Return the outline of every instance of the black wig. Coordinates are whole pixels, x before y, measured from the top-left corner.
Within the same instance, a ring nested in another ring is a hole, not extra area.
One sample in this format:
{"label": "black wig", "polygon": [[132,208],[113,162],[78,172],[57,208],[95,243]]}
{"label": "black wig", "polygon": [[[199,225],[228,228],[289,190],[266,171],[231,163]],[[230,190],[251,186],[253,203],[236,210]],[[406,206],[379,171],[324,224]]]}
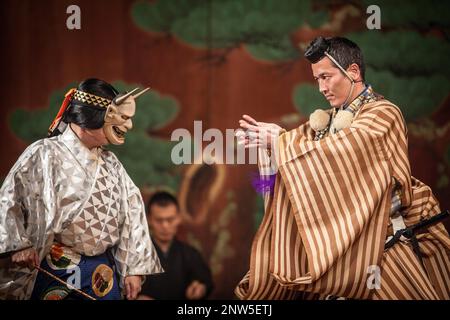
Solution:
{"label": "black wig", "polygon": [[[78,125],[83,128],[90,129],[98,129],[103,126],[106,109],[102,107],[94,106],[77,101],[72,101],[70,105],[64,114],[63,121],[67,123],[73,123]],[[111,100],[118,94],[118,91],[110,84],[102,80],[91,78],[80,83],[77,89],[81,91],[89,93]]]}
{"label": "black wig", "polygon": [[[82,128],[89,129],[100,129],[104,124],[104,119],[106,111],[106,108],[92,105],[76,100],[72,100],[63,115],[62,122],[68,124],[72,123],[76,124]],[[85,92],[111,100],[113,100],[119,93],[112,85],[100,79],[91,78],[83,81],[78,85],[77,90]],[[55,129],[50,136],[56,136],[62,133],[59,129]]]}

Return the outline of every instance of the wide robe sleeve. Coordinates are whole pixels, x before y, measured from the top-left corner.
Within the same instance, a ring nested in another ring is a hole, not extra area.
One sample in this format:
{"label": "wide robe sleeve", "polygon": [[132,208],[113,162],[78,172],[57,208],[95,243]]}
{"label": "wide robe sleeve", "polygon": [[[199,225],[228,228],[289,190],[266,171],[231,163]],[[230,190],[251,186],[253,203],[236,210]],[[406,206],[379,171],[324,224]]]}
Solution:
{"label": "wide robe sleeve", "polygon": [[3,183],[0,193],[0,253],[5,254],[20,250],[29,247],[33,246],[33,240],[37,235],[36,233],[38,226],[34,223],[29,224],[29,220],[35,220],[31,211],[37,206],[36,201],[39,201],[39,186],[36,185],[37,181],[42,181],[42,166],[36,162],[39,156],[39,152],[35,146],[29,146],[25,151],[12,168]]}
{"label": "wide robe sleeve", "polygon": [[[52,205],[45,202],[47,192],[51,192],[48,188],[50,170],[47,155],[43,150],[43,141],[38,141],[27,148],[17,161],[5,179],[0,190],[0,255],[4,258],[8,258],[13,252],[30,247],[34,247],[42,259],[47,243],[52,241],[53,234],[49,231],[53,220],[51,209]],[[0,298],[7,299],[26,299],[33,287],[36,270],[32,271],[26,268],[6,264],[0,270]]]}
{"label": "wide robe sleeve", "polygon": [[120,239],[114,254],[118,266],[118,270],[123,282],[124,277],[131,275],[148,275],[163,272],[156,250],[150,238],[145,211],[145,206],[140,192],[126,172],[122,167],[121,179],[123,183],[123,189],[125,193],[125,198],[121,209],[125,215],[120,232]]}

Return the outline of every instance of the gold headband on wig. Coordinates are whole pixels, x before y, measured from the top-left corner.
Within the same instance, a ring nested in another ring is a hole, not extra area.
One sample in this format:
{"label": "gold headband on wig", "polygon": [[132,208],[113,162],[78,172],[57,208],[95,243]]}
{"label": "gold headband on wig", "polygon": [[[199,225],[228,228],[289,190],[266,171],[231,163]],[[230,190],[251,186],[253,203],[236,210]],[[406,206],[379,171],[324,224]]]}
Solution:
{"label": "gold headband on wig", "polygon": [[129,92],[124,94],[119,94],[112,100],[105,98],[86,92],[78,90],[74,88],[70,89],[66,94],[62,104],[59,111],[57,115],[50,126],[48,130],[48,136],[51,136],[53,132],[59,125],[62,119],[63,115],[70,103],[74,101],[78,101],[88,105],[99,107],[107,109],[109,105],[113,104],[117,106],[121,104],[131,95],[135,100],[144,93],[151,89],[148,87],[133,95],[140,88],[136,88]]}
{"label": "gold headband on wig", "polygon": [[78,90],[75,90],[74,95],[73,93],[72,99],[89,105],[106,108],[111,102],[111,100],[102,97],[89,93]]}
{"label": "gold headband on wig", "polygon": [[127,93],[118,95],[112,100],[107,99],[90,93],[77,90],[74,93],[72,99],[90,105],[106,108],[111,104],[111,102],[115,105],[119,105],[123,103],[129,96],[133,96],[134,99],[136,99],[151,88],[146,88],[136,94],[132,95],[140,88],[136,88],[131,91]]}

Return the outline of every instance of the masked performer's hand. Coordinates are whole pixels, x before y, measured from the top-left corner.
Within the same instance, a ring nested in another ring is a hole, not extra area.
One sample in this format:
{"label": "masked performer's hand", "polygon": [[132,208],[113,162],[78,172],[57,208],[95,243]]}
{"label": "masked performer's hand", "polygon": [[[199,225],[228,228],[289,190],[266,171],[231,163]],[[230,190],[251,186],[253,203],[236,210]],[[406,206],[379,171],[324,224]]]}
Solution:
{"label": "masked performer's hand", "polygon": [[129,300],[133,300],[137,299],[137,297],[141,290],[141,280],[142,280],[141,276],[126,276],[124,282],[125,295],[128,301]]}
{"label": "masked performer's hand", "polygon": [[243,115],[243,119],[239,120],[239,124],[246,132],[237,133],[238,141],[239,144],[244,144],[246,148],[257,147],[261,147],[269,149],[272,147],[274,140],[278,137],[280,133],[283,129],[276,124],[272,123],[259,122],[247,115]]}
{"label": "masked performer's hand", "polygon": [[11,255],[11,261],[12,263],[22,267],[28,267],[32,269],[37,265],[38,267],[39,263],[40,265],[39,258],[37,251],[32,247],[25,249],[16,252]]}

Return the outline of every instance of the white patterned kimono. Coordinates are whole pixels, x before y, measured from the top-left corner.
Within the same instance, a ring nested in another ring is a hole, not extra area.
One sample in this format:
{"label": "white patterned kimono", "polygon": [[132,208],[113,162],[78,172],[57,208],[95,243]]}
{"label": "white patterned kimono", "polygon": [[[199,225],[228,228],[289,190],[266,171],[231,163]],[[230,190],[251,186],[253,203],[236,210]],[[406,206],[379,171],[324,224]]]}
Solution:
{"label": "white patterned kimono", "polygon": [[[149,235],[145,213],[145,207],[139,190],[134,184],[119,161],[113,153],[99,148],[88,150],[68,126],[64,133],[56,137],[39,140],[28,147],[20,157],[7,176],[0,191],[0,255],[33,246],[38,252],[41,261],[48,254],[52,243],[56,241],[71,248],[74,252],[89,256],[99,255],[111,247],[121,283],[126,275],[147,275],[163,271]],[[10,265],[1,265],[0,270],[0,299],[26,299],[30,297],[38,271]]]}

